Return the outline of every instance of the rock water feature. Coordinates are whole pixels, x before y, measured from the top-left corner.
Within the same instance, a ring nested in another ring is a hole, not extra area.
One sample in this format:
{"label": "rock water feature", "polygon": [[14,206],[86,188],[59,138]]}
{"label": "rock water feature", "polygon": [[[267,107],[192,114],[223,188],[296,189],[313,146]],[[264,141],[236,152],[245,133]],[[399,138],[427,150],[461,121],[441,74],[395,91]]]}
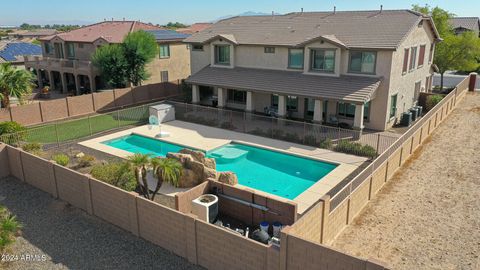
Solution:
{"label": "rock water feature", "polygon": [[167,158],[177,159],[182,164],[183,168],[182,174],[179,180],[179,188],[188,188],[193,187],[209,179],[215,179],[223,183],[231,185],[236,185],[238,182],[237,176],[232,172],[217,172],[215,159],[211,158],[206,158],[204,152],[187,149],[183,149],[177,153],[168,153]]}

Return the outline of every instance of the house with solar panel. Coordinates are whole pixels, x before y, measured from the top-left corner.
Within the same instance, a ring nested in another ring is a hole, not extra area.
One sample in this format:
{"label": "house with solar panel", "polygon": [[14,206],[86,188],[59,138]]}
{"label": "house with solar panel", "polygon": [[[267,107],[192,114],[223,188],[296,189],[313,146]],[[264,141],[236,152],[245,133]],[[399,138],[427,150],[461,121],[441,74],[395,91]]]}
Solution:
{"label": "house with solar panel", "polygon": [[10,42],[6,43],[0,43],[0,63],[8,62],[16,66],[24,66],[24,55],[31,56],[41,56],[42,52],[41,46],[30,43],[22,42]]}
{"label": "house with solar panel", "polygon": [[194,34],[184,41],[190,45],[192,75],[185,81],[192,86],[192,103],[243,110],[255,113],[330,124],[342,124],[358,129],[386,130],[399,121],[403,113],[416,106],[421,91],[430,91],[434,69],[432,63],[435,44],[441,40],[431,17],[409,10],[378,10],[369,11],[296,12],[284,15],[235,17],[219,21],[205,30]]}
{"label": "house with solar panel", "polygon": [[99,69],[93,65],[91,59],[97,48],[110,44],[121,43],[127,34],[134,31],[142,30],[152,33],[156,38],[159,48],[159,53],[154,61],[148,65],[147,70],[151,76],[144,84],[179,80],[190,76],[190,60],[187,45],[182,42],[188,35],[165,29],[149,24],[136,21],[105,21],[74,30],[40,38],[42,52],[42,56],[26,57],[25,66],[36,71],[39,87],[47,85],[52,89],[64,93],[81,94],[108,88],[102,79],[102,75]]}

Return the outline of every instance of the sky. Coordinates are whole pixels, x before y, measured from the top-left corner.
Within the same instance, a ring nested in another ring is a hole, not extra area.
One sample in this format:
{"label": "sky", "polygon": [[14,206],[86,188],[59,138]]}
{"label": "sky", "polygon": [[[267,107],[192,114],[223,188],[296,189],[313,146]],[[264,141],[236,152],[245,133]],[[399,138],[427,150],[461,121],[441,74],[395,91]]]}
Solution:
{"label": "sky", "polygon": [[124,18],[128,20],[139,20],[156,24],[165,24],[170,21],[190,24],[196,22],[209,22],[225,16],[236,15],[249,11],[269,13],[273,11],[281,14],[300,11],[302,7],[306,11],[318,11],[333,10],[334,5],[339,10],[366,10],[379,9],[380,5],[384,5],[384,9],[404,9],[409,8],[414,4],[437,6],[448,10],[459,16],[473,16],[480,17],[480,0],[440,0],[436,1],[384,0],[377,1],[347,0],[297,0],[293,1],[279,0],[170,0],[84,0],[77,1],[53,0],[42,1],[38,0],[0,0],[0,25],[19,25],[24,22],[32,24],[52,24],[56,23],[77,24],[87,24],[114,18],[119,21]]}

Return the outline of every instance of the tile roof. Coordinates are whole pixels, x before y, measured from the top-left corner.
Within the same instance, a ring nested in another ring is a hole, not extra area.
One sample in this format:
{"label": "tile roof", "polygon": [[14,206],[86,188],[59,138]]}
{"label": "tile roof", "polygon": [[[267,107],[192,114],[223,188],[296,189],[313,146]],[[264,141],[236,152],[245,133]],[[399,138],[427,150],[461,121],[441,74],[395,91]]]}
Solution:
{"label": "tile roof", "polygon": [[457,18],[452,18],[450,21],[454,29],[455,28],[463,28],[468,29],[474,31],[478,31],[480,27],[480,18],[478,17],[455,17]]}
{"label": "tile roof", "polygon": [[210,23],[195,23],[186,28],[180,28],[176,29],[176,31],[181,33],[190,34],[196,33],[204,30],[212,26],[214,24]]}
{"label": "tile roof", "polygon": [[46,37],[43,37],[38,40],[50,40],[54,38],[54,37],[58,37],[65,41],[80,42],[85,42],[90,43],[100,38],[104,39],[111,43],[121,43],[124,37],[129,33],[133,31],[140,30],[160,30],[164,28],[140,22],[134,21],[105,21],[98,23],[83,27],[70,31]]}
{"label": "tile roof", "polygon": [[165,41],[178,40],[182,40],[190,36],[189,34],[179,33],[175,31],[171,30],[145,30],[148,32],[154,35],[157,41]]}
{"label": "tile roof", "polygon": [[234,89],[243,90],[250,90],[270,93],[294,95],[335,100],[339,100],[357,103],[363,103],[368,101],[373,98],[382,80],[381,78],[358,76],[351,76],[343,75],[339,77],[312,75],[307,75],[300,72],[290,71],[273,70],[246,68],[237,67],[232,69],[228,68],[217,68],[208,66],[188,78],[186,82],[190,84],[194,84]]}
{"label": "tile roof", "polygon": [[19,61],[18,57],[20,56],[27,55],[41,55],[42,51],[41,46],[29,43],[9,43],[1,50],[0,51],[0,58],[1,58],[6,61],[11,62]]}
{"label": "tile roof", "polygon": [[184,41],[191,43],[203,43],[215,36],[222,35],[233,35],[239,44],[289,46],[299,46],[305,42],[323,36],[335,37],[336,42],[351,48],[378,48],[393,49],[397,48],[407,34],[422,20],[427,20],[431,21],[430,17],[408,10],[377,10],[375,11],[347,11],[327,12],[314,12],[292,13],[284,15],[266,16],[241,16],[223,20],[216,23],[209,28],[193,35]]}

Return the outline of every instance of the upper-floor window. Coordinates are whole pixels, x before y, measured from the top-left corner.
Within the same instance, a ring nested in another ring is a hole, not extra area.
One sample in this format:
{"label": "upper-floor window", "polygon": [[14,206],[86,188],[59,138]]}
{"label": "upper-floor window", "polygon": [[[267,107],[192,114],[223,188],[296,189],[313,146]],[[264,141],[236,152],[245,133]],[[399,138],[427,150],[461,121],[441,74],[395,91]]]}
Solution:
{"label": "upper-floor window", "polygon": [[274,54],[275,52],[275,47],[264,47],[264,53]]}
{"label": "upper-floor window", "polygon": [[417,54],[417,47],[413,47],[411,48],[410,61],[410,65],[409,70],[411,71],[416,68]]}
{"label": "upper-floor window", "polygon": [[71,59],[74,58],[75,58],[75,48],[74,43],[68,43],[66,44],[67,48],[67,57]]}
{"label": "upper-floor window", "polygon": [[404,50],[404,56],[402,72],[404,75],[408,70],[408,66],[409,56],[409,52],[410,50],[408,48]]}
{"label": "upper-floor window", "polygon": [[425,55],[426,45],[421,45],[420,48],[419,55],[418,66],[420,67],[424,65]]}
{"label": "upper-floor window", "polygon": [[216,45],[215,48],[215,64],[222,65],[230,65],[230,46],[228,45]]}
{"label": "upper-floor window", "polygon": [[375,74],[376,64],[376,58],[377,54],[376,52],[360,51],[351,51],[350,53],[349,68],[349,73],[354,73]]}
{"label": "upper-floor window", "polygon": [[53,52],[53,51],[52,47],[50,43],[45,43],[44,45],[45,49],[45,53],[48,54],[52,54]]}
{"label": "upper-floor window", "polygon": [[159,47],[159,58],[169,58],[170,56],[170,48],[169,44],[161,44]]}
{"label": "upper-floor window", "polygon": [[312,49],[311,52],[311,64],[310,69],[314,71],[328,72],[333,73],[335,68],[335,50],[319,49]]}
{"label": "upper-floor window", "polygon": [[192,50],[197,51],[203,51],[203,45],[195,44],[192,46]]}
{"label": "upper-floor window", "polygon": [[288,67],[294,69],[303,69],[304,65],[304,50],[302,49],[289,49],[288,63]]}

